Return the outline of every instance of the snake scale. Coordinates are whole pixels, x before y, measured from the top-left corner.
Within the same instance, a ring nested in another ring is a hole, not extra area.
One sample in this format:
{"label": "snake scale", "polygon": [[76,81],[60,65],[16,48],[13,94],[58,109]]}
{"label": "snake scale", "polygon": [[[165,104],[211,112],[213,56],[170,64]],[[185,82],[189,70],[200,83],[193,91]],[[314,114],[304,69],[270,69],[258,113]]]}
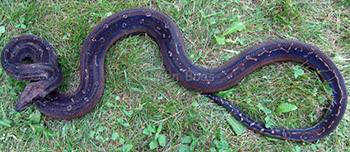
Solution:
{"label": "snake scale", "polygon": [[[220,67],[209,69],[205,69],[194,65],[186,55],[184,42],[181,32],[173,21],[164,14],[154,10],[141,8],[125,10],[117,13],[102,21],[90,32],[83,45],[80,57],[80,69],[81,79],[79,87],[73,93],[61,94],[54,90],[62,83],[62,76],[58,66],[54,50],[49,43],[39,37],[31,35],[25,35],[13,39],[2,50],[1,63],[7,74],[17,79],[32,81],[23,90],[15,106],[15,110],[22,111],[34,103],[43,114],[51,117],[63,119],[69,119],[79,117],[92,110],[99,101],[103,93],[104,87],[104,64],[106,53],[117,40],[128,35],[140,33],[146,33],[155,39],[160,48],[164,65],[171,76],[186,88],[200,92],[224,106],[240,121],[254,131],[270,136],[283,139],[298,141],[314,141],[327,135],[336,128],[345,112],[347,101],[347,92],[343,78],[334,63],[323,53],[318,49],[308,44],[290,40],[277,40],[265,42],[252,47],[241,53]],[[229,102],[212,94],[216,92],[230,88],[250,72],[259,67],[276,61],[292,61],[305,63],[315,70],[319,71],[321,78],[329,83],[333,94],[333,100],[331,104],[331,110],[321,122],[311,128],[299,129],[288,129],[272,127],[266,129],[265,125],[250,118]],[[32,61],[30,64],[23,62],[28,59]]]}

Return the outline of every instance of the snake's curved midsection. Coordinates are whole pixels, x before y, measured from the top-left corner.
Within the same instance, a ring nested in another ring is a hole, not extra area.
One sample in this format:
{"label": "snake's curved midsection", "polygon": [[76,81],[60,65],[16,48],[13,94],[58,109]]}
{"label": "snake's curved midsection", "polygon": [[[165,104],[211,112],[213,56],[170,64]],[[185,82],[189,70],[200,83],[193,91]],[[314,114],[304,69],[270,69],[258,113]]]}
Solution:
{"label": "snake's curved midsection", "polygon": [[[328,82],[332,89],[334,98],[330,112],[323,123],[315,128],[310,128],[306,131],[314,135],[312,136],[300,136],[307,130],[297,131],[289,130],[293,138],[289,138],[283,135],[277,136],[272,132],[260,131],[263,128],[248,124],[250,119],[242,119],[243,123],[258,131],[275,137],[296,140],[314,139],[325,135],[337,125],[344,113],[347,100],[347,96],[344,81],[339,71],[329,58],[316,48],[307,44],[295,41],[286,40],[270,41],[259,44],[243,52],[223,65],[213,69],[207,69],[196,66],[189,60],[186,54],[184,41],[180,31],[174,22],[167,16],[157,11],[146,9],[130,9],[115,14],[109,17],[96,26],[90,33],[85,41],[81,52],[80,61],[80,69],[81,79],[79,87],[75,92],[68,94],[62,94],[55,92],[50,93],[44,98],[35,104],[42,113],[51,117],[68,119],[81,116],[93,109],[100,99],[102,95],[104,87],[104,62],[106,54],[110,47],[119,39],[130,34],[141,33],[146,33],[153,37],[159,46],[163,58],[163,62],[170,74],[186,88],[204,93],[212,93],[227,89],[235,84],[246,75],[255,69],[271,62],[284,61],[293,61],[306,63],[316,70],[320,71],[321,77]],[[2,63],[11,67],[9,62],[5,62],[4,56],[12,56],[3,52],[2,59]],[[230,106],[226,104],[228,108],[235,114],[235,110],[230,109]],[[27,39],[39,39],[34,37],[27,37]],[[215,100],[219,101],[221,100],[210,95]],[[47,51],[53,51],[50,47]],[[236,115],[241,115],[238,111]],[[6,70],[8,73],[12,70]]]}

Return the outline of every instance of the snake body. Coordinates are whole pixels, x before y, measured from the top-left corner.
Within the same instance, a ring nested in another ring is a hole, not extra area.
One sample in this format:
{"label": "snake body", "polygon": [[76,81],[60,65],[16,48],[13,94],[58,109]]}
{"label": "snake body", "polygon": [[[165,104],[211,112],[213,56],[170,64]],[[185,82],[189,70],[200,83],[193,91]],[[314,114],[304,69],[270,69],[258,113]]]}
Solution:
{"label": "snake body", "polygon": [[[328,135],[339,123],[346,109],[347,93],[343,78],[337,68],[328,57],[315,47],[304,43],[288,40],[278,40],[265,42],[255,46],[243,52],[222,66],[211,69],[206,69],[193,65],[186,55],[184,41],[180,31],[174,22],[164,14],[154,10],[140,8],[142,9],[131,9],[119,12],[109,17],[100,23],[90,32],[83,45],[80,58],[80,68],[81,80],[78,89],[72,93],[66,94],[61,94],[55,91],[62,81],[61,73],[58,68],[54,50],[46,41],[37,36],[27,35],[15,38],[6,45],[2,52],[1,63],[8,75],[21,80],[31,80],[31,83],[27,85],[21,94],[15,108],[19,112],[34,103],[43,114],[56,118],[67,119],[79,117],[92,110],[99,101],[103,93],[104,87],[104,62],[107,51],[119,39],[125,36],[137,33],[146,33],[155,39],[163,57],[163,62],[169,73],[173,77],[183,86],[189,89],[201,92],[224,106],[245,125],[258,132],[277,138],[300,141],[314,141]],[[227,89],[236,84],[247,74],[257,68],[276,61],[293,61],[305,63],[314,69],[320,72],[321,77],[328,82],[333,91],[333,101],[331,105],[331,110],[324,120],[312,128],[300,129],[266,128],[264,124],[251,119],[230,103],[220,97],[210,94]],[[24,63],[25,58],[30,60],[34,63],[28,64]]]}

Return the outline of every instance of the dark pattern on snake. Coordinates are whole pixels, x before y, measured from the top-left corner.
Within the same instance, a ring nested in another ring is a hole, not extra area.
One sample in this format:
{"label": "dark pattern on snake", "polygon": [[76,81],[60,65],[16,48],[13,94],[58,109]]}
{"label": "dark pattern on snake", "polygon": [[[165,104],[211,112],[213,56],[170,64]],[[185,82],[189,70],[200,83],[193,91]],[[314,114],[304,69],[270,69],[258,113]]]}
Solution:
{"label": "dark pattern on snake", "polygon": [[[32,81],[23,90],[15,107],[17,111],[23,110],[34,103],[43,114],[56,118],[68,119],[79,117],[92,110],[101,98],[104,88],[104,62],[106,53],[117,40],[128,35],[138,33],[146,33],[153,37],[159,46],[163,59],[164,64],[170,74],[184,87],[204,93],[210,98],[225,106],[239,120],[253,130],[277,138],[300,141],[314,141],[327,135],[336,128],[345,112],[347,100],[347,93],[343,78],[337,68],[327,56],[313,46],[300,42],[288,40],[278,40],[265,42],[255,46],[243,52],[222,66],[212,69],[206,69],[193,65],[186,55],[184,41],[179,29],[173,21],[165,15],[157,11],[146,9],[131,9],[116,13],[103,21],[94,28],[85,41],[81,53],[80,61],[81,81],[79,87],[75,92],[67,94],[56,93],[55,89],[60,85],[62,78],[55,55],[54,51],[48,43],[37,36],[27,35],[15,38],[6,45],[2,52],[1,63],[7,74],[17,79]],[[311,128],[300,129],[266,128],[265,125],[248,117],[230,103],[223,99],[208,93],[212,93],[227,89],[236,84],[250,72],[259,67],[277,61],[290,61],[303,62],[319,72],[324,81],[328,82],[333,91],[333,99],[330,112],[323,121]],[[23,64],[26,59],[32,60],[33,64]]]}

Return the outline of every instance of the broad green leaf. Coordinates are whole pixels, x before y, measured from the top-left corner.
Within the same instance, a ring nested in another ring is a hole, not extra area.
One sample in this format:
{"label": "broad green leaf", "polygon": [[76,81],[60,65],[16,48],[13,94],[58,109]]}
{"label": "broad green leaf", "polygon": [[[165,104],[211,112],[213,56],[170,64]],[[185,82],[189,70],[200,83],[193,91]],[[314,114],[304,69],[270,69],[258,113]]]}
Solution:
{"label": "broad green leaf", "polygon": [[276,112],[276,114],[284,113],[292,111],[297,109],[297,106],[292,104],[286,103],[282,103],[282,104],[278,106],[275,112]]}
{"label": "broad green leaf", "polygon": [[311,147],[313,151],[316,151],[317,149],[316,144],[312,144]]}
{"label": "broad green leaf", "polygon": [[157,133],[160,133],[162,129],[163,123],[160,123],[157,129]]}
{"label": "broad green leaf", "polygon": [[323,96],[319,96],[318,99],[319,104],[320,103],[325,103],[323,102],[327,101],[327,98]]}
{"label": "broad green leaf", "polygon": [[128,144],[130,145],[125,145],[122,147],[122,151],[124,152],[128,152],[132,149],[133,145]]}
{"label": "broad green leaf", "polygon": [[225,37],[214,36],[216,40],[219,45],[224,45],[225,43]]}
{"label": "broad green leaf", "polygon": [[147,135],[151,135],[152,133],[147,129],[149,128],[145,128],[143,131],[143,133]]}
{"label": "broad green leaf", "polygon": [[103,141],[104,139],[101,135],[97,135],[96,138],[96,140]]}
{"label": "broad green leaf", "polygon": [[41,114],[37,109],[35,112],[30,115],[30,119],[32,123],[39,123],[41,118]]}
{"label": "broad green leaf", "polygon": [[3,118],[5,119],[0,120],[0,125],[6,126],[7,127],[11,127],[11,121],[7,119]]}
{"label": "broad green leaf", "polygon": [[125,127],[129,127],[130,126],[129,123],[126,122],[126,123],[121,124]]}
{"label": "broad green leaf", "polygon": [[300,152],[301,150],[301,148],[297,145],[294,147],[294,151],[296,152]]}
{"label": "broad green leaf", "polygon": [[158,138],[159,145],[163,147],[166,145],[166,136],[164,134],[160,134]]}
{"label": "broad green leaf", "polygon": [[199,139],[192,141],[192,143],[190,145],[190,151],[194,151],[195,148],[199,145],[198,140]]}
{"label": "broad green leaf", "polygon": [[126,141],[122,138],[120,138],[119,141],[120,144],[124,144],[125,142]]}
{"label": "broad green leaf", "polygon": [[188,146],[184,145],[180,145],[179,152],[190,152],[190,148]]}
{"label": "broad green leaf", "polygon": [[112,15],[114,13],[110,12],[108,12],[104,14],[104,18],[106,18]]}
{"label": "broad green leaf", "polygon": [[210,24],[215,24],[216,22],[215,18],[210,18]]}
{"label": "broad green leaf", "polygon": [[263,97],[259,97],[258,100],[265,102],[271,102],[273,100],[269,99]]}
{"label": "broad green leaf", "polygon": [[236,41],[237,40],[234,41],[230,39],[226,39],[225,42],[234,44]]}
{"label": "broad green leaf", "polygon": [[222,149],[225,148],[223,149],[229,148],[229,146],[226,140],[221,139],[221,145]]}
{"label": "broad green leaf", "polygon": [[191,143],[192,139],[190,136],[185,136],[186,137],[182,137],[180,140],[180,142],[184,144],[188,144]]}
{"label": "broad green leaf", "polygon": [[158,145],[156,140],[154,140],[150,142],[149,146],[151,150],[155,149],[157,146]]}
{"label": "broad green leaf", "polygon": [[101,125],[98,129],[98,132],[103,132],[105,128],[102,126]]}
{"label": "broad green leaf", "polygon": [[247,99],[246,101],[249,105],[252,101],[251,99]]}
{"label": "broad green leaf", "polygon": [[247,131],[247,129],[242,123],[231,117],[228,117],[226,120],[232,128],[236,135],[240,136],[241,135],[245,132]]}
{"label": "broad green leaf", "polygon": [[120,96],[116,96],[115,99],[115,100],[119,101],[117,100],[120,100]]}
{"label": "broad green leaf", "polygon": [[273,121],[269,118],[271,117],[266,116],[265,119],[265,126],[266,128],[270,128],[273,124]]}
{"label": "broad green leaf", "polygon": [[297,77],[300,76],[304,74],[304,71],[301,69],[299,69],[299,66],[295,66],[294,69],[294,74],[295,78],[299,78]]}
{"label": "broad green leaf", "polygon": [[218,140],[216,138],[213,142],[216,147],[216,148],[220,149],[222,147],[220,141]]}
{"label": "broad green leaf", "polygon": [[244,43],[245,39],[243,38],[236,38],[236,42],[237,41],[242,45],[246,44]]}
{"label": "broad green leaf", "polygon": [[272,111],[269,109],[265,107],[259,103],[257,106],[260,110],[264,111],[265,114],[270,114]]}
{"label": "broad green leaf", "polygon": [[156,131],[155,126],[152,124],[148,126],[148,130],[152,133],[155,133]]}
{"label": "broad green leaf", "polygon": [[192,106],[194,107],[198,107],[199,106],[198,102],[192,102]]}
{"label": "broad green leaf", "polygon": [[161,134],[157,133],[156,133],[154,137],[154,139],[158,139],[159,135]]}
{"label": "broad green leaf", "polygon": [[123,118],[117,118],[117,122],[120,124],[123,124],[124,122]]}
{"label": "broad green leaf", "polygon": [[24,23],[25,19],[25,17],[23,17],[20,19],[20,23]]}
{"label": "broad green leaf", "polygon": [[95,134],[95,131],[90,131],[90,135],[89,133],[90,138],[94,138]]}
{"label": "broad green leaf", "polygon": [[280,139],[267,136],[264,137],[270,141],[279,141]]}
{"label": "broad green leaf", "polygon": [[114,107],[114,104],[110,102],[108,102],[106,103],[107,107],[112,108],[110,107]]}
{"label": "broad green leaf", "polygon": [[6,26],[0,26],[0,36],[4,33],[6,32],[5,27]]}
{"label": "broad green leaf", "polygon": [[151,134],[156,132],[155,127],[152,123],[151,125],[150,125],[142,131],[144,132],[142,133],[149,135],[153,135]]}
{"label": "broad green leaf", "polygon": [[124,112],[129,118],[133,113],[133,111],[131,110],[130,111],[126,111]]}
{"label": "broad green leaf", "polygon": [[235,32],[243,30],[245,27],[243,23],[241,22],[233,22],[230,27],[226,30],[222,36],[223,37],[224,37],[229,34],[231,34]]}
{"label": "broad green leaf", "polygon": [[111,139],[115,141],[115,139],[116,141],[119,136],[117,132],[114,132],[111,137]]}
{"label": "broad green leaf", "polygon": [[189,3],[187,0],[182,0],[182,2],[185,6],[186,5]]}

